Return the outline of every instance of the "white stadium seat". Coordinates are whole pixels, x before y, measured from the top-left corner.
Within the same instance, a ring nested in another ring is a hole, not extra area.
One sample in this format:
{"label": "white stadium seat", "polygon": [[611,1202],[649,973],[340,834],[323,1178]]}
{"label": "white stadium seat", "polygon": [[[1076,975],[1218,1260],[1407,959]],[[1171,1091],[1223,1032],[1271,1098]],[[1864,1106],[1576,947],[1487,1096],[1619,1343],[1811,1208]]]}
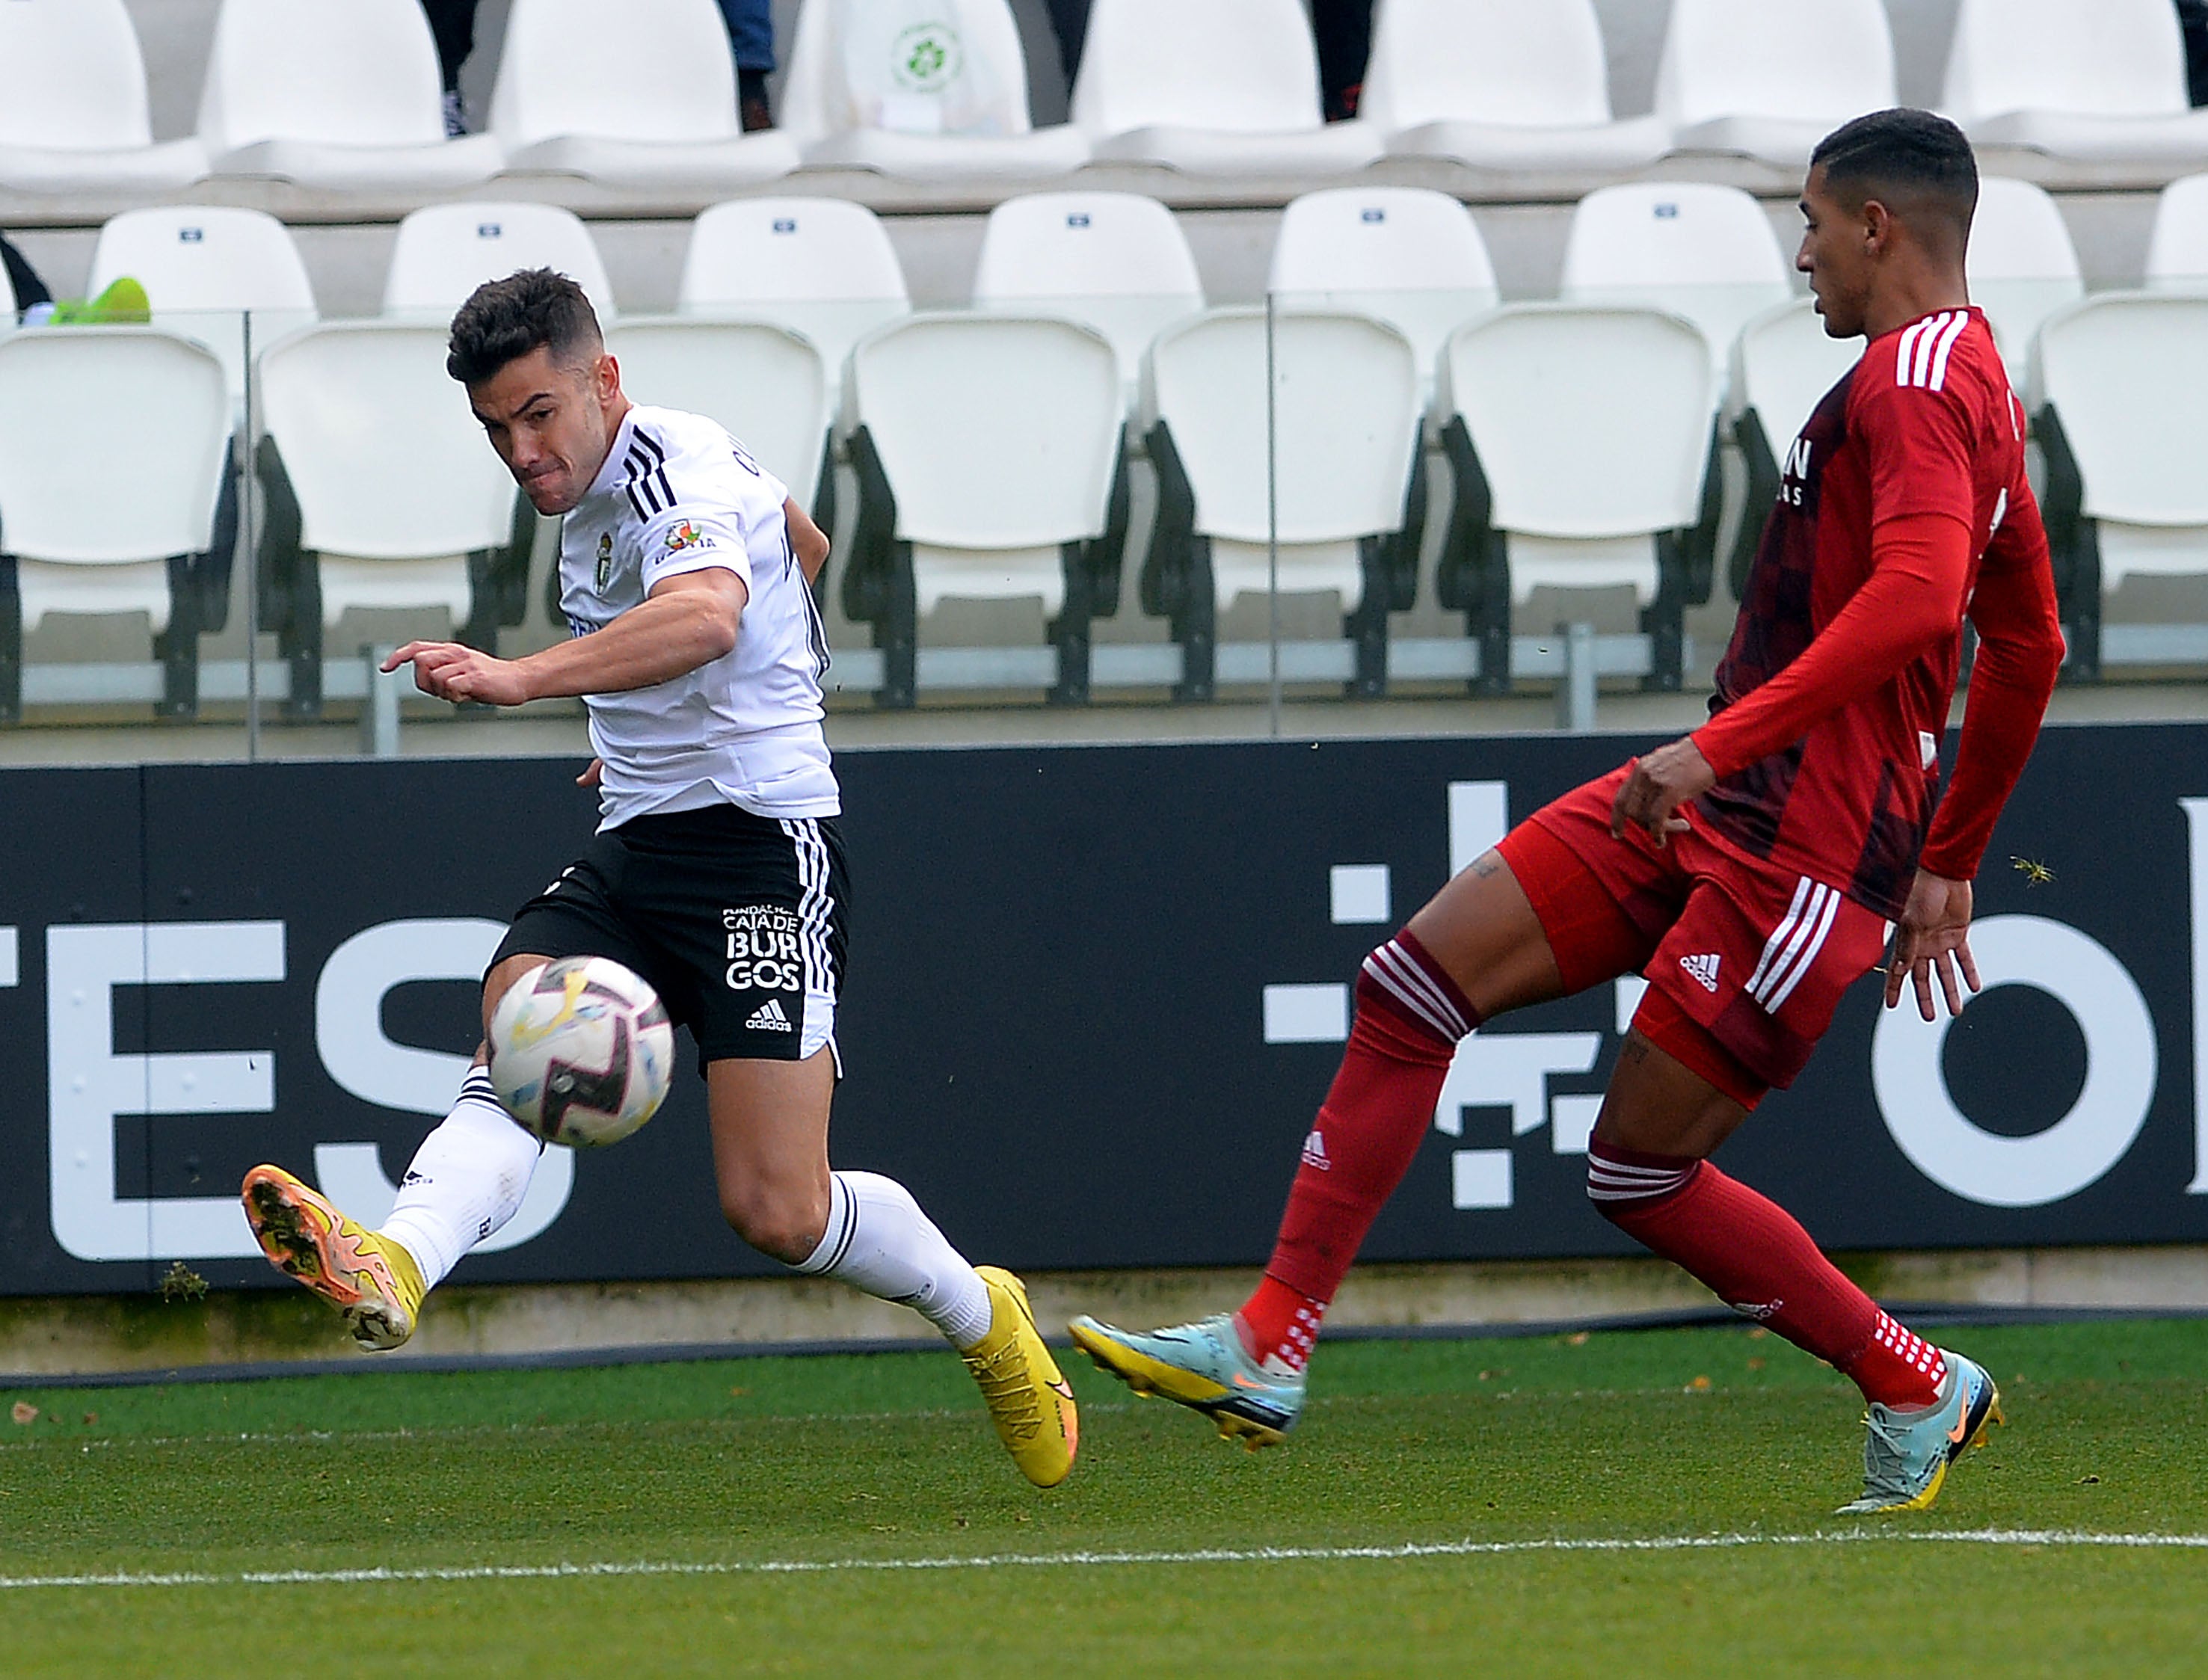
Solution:
{"label": "white stadium seat", "polygon": [[2192,291],[2208,289],[2208,172],[2184,176],[2169,183],[2159,195],[2144,269],[2144,284],[2147,289]]}
{"label": "white stadium seat", "polygon": [[852,351],[853,449],[875,526],[855,537],[843,585],[846,614],[872,625],[885,657],[884,700],[909,705],[926,663],[917,654],[917,622],[945,600],[1040,600],[1059,654],[1050,686],[1065,700],[1088,697],[1089,621],[1097,614],[1099,585],[1115,594],[1117,581],[1095,576],[1115,502],[1123,416],[1117,357],[1101,333],[1065,320],[978,312],[915,317],[882,327]]}
{"label": "white stadium seat", "polygon": [[1728,399],[1732,412],[1732,434],[1742,448],[1748,473],[1743,513],[1730,564],[1730,581],[1735,598],[1739,598],[1780,478],[1779,463],[1819,401],[1859,359],[1863,346],[1861,338],[1838,339],[1827,333],[1813,299],[1799,298],[1783,303],[1746,323],[1733,346]]}
{"label": "white stadium seat", "polygon": [[735,68],[727,29],[714,0],[513,0],[490,105],[489,128],[505,148],[507,171],[575,174],[612,185],[645,189],[675,186],[735,189],[778,178],[798,167],[800,153],[789,135],[777,130],[744,134],[738,121]]}
{"label": "white stadium seat", "polygon": [[585,225],[571,212],[557,207],[531,203],[466,201],[427,207],[408,213],[399,224],[386,279],[381,312],[387,315],[423,315],[447,319],[479,285],[523,269],[543,267],[565,274],[582,286],[603,323],[612,320],[615,302],[602,257]]}
{"label": "white stadium seat", "polygon": [[1791,170],[1801,168],[1822,135],[1854,117],[1897,105],[1893,45],[1883,0],[1674,0],[1656,73],[1655,111],[1674,126],[1673,151],[1744,154]]}
{"label": "white stadium seat", "polygon": [[1444,604],[1465,608],[1482,637],[1481,686],[1499,693],[1510,678],[1510,608],[1525,603],[1538,586],[1566,590],[1631,586],[1649,638],[1651,685],[1676,688],[1681,681],[1682,608],[1696,589],[1689,534],[1709,522],[1705,495],[1717,400],[1716,382],[1701,336],[1689,321],[1653,309],[1532,303],[1506,306],[1457,331],[1443,353],[1441,403],[1451,417],[1443,435],[1458,471],[1458,494],[1443,578]]}
{"label": "white stadium seat", "polygon": [[2079,675],[2097,675],[2104,659],[2172,664],[2169,633],[2180,628],[2194,633],[2184,663],[2208,657],[2208,640],[2198,626],[2127,627],[2146,633],[2147,645],[2133,651],[2111,645],[2115,633],[2101,627],[2101,603],[2128,577],[2208,575],[2208,481],[2199,465],[2208,456],[2208,296],[2112,291],[2089,297],[2044,321],[2035,341],[2031,385],[2037,435],[2048,459],[2048,485],[2043,501],[2071,643],[2070,665]]}
{"label": "white stadium seat", "polygon": [[252,344],[260,348],[317,319],[316,301],[303,263],[289,231],[273,217],[256,210],[212,206],[170,206],[129,211],[110,219],[102,227],[93,255],[87,294],[96,297],[119,277],[135,277],[147,289],[153,324],[205,342],[221,357],[233,401],[242,404],[245,393],[248,320]]}
{"label": "white stadium seat", "polygon": [[439,69],[429,27],[417,0],[348,0],[342,5],[300,4],[297,0],[224,0],[217,15],[197,123],[216,175],[273,177],[328,189],[431,189],[469,185],[491,177],[501,162],[497,141],[483,135],[447,141],[442,126]]}
{"label": "white stadium seat", "polygon": [[[207,347],[152,327],[74,327],[25,330],[0,341],[0,553],[10,560],[21,632],[33,631],[47,615],[146,612],[165,672],[163,711],[187,714],[197,705],[197,639],[208,599],[227,591],[227,555],[213,553],[217,502],[228,458],[232,411],[220,362]],[[0,612],[10,632],[0,651],[0,717],[15,717],[21,692],[21,647],[9,612]]]}
{"label": "white stadium seat", "polygon": [[1024,53],[1007,0],[952,0],[918,13],[868,0],[810,0],[800,9],[788,55],[779,121],[813,167],[857,167],[926,179],[1055,177],[1079,168],[1089,155],[1086,136],[1069,123],[1039,130],[1032,128]]}
{"label": "white stadium seat", "polygon": [[1733,340],[1746,321],[1792,296],[1789,267],[1763,207],[1740,188],[1695,183],[1646,183],[1601,188],[1579,201],[1569,231],[1559,294],[1565,302],[1638,304],[1673,311],[1696,323],[1707,340],[1713,364],[1722,377]]}
{"label": "white stadium seat", "polygon": [[2181,33],[2170,0],[1959,0],[1941,105],[1980,147],[2014,147],[2085,161],[2179,163],[2208,159],[2208,111],[2190,107]]}
{"label": "white stadium seat", "polygon": [[1385,134],[1389,154],[1445,158],[1485,168],[1516,170],[1630,170],[1652,163],[1669,148],[1671,125],[1657,116],[1614,120],[1609,95],[1605,53],[1593,0],[1379,0],[1359,107],[1359,119]]}
{"label": "white stadium seat", "polygon": [[840,414],[844,371],[851,345],[874,328],[911,312],[900,261],[879,219],[864,206],[839,199],[748,198],[711,206],[694,220],[678,288],[677,312],[688,315],[768,320],[802,334],[819,350]]}
{"label": "white stadium seat", "polygon": [[262,627],[279,632],[280,651],[291,663],[290,709],[309,713],[319,705],[323,639],[350,608],[419,613],[422,634],[447,634],[447,623],[473,645],[493,647],[498,625],[521,622],[526,576],[514,575],[515,488],[446,369],[447,333],[439,325],[371,321],[318,325],[273,346],[255,362],[258,406],[266,430],[256,459],[268,510],[261,540]]}
{"label": "white stadium seat", "polygon": [[973,293],[975,308],[1059,314],[1093,327],[1114,345],[1129,411],[1139,398],[1142,358],[1159,330],[1205,307],[1200,279],[1185,237],[1172,212],[1157,201],[1137,195],[1094,191],[1028,195],[1005,200],[991,213],[985,226]]}
{"label": "white stadium seat", "polygon": [[[1143,410],[1160,481],[1159,523],[1143,573],[1144,609],[1168,619],[1184,651],[1183,696],[1209,699],[1215,676],[1215,618],[1245,594],[1266,595],[1276,574],[1281,594],[1338,594],[1353,662],[1344,672],[1359,693],[1378,693],[1386,681],[1387,613],[1409,606],[1395,561],[1420,429],[1419,375],[1411,342],[1394,326],[1366,315],[1299,308],[1275,312],[1271,346],[1274,454],[1268,456],[1268,321],[1264,309],[1217,309],[1165,331],[1153,345],[1145,371]],[[1270,562],[1277,533],[1277,574]]]}
{"label": "white stadium seat", "polygon": [[94,191],[166,192],[188,185],[207,174],[207,153],[196,138],[156,144],[152,141],[147,79],[142,53],[123,0],[8,0],[0,6],[0,189],[55,195]]}
{"label": "white stadium seat", "polygon": [[1971,301],[1984,311],[1993,327],[2014,387],[2024,387],[2031,339],[2047,315],[2082,297],[2085,289],[2079,256],[2055,200],[2037,184],[2009,177],[1983,176],[1967,249],[1967,278]]}
{"label": "white stadium seat", "polygon": [[1448,194],[1418,188],[1357,187],[1325,189],[1301,195],[1287,205],[1276,235],[1267,285],[1278,304],[1290,308],[1317,307],[1368,314],[1391,323],[1411,342],[1420,375],[1422,405],[1429,405],[1438,355],[1450,332],[1499,302],[1497,284],[1484,240],[1468,209]]}
{"label": "white stadium seat", "polygon": [[1311,27],[1299,0],[1095,0],[1071,100],[1071,121],[1089,136],[1095,160],[1162,165],[1193,173],[1249,175],[1343,172],[1364,167],[1380,154],[1381,138],[1369,123],[1323,123]]}
{"label": "white stadium seat", "polygon": [[815,500],[837,390],[816,345],[804,337],[769,322],[720,321],[678,316],[626,319],[607,328],[606,345],[620,363],[624,390],[633,401],[701,413],[722,424],[766,470],[783,481],[801,507],[810,507]]}

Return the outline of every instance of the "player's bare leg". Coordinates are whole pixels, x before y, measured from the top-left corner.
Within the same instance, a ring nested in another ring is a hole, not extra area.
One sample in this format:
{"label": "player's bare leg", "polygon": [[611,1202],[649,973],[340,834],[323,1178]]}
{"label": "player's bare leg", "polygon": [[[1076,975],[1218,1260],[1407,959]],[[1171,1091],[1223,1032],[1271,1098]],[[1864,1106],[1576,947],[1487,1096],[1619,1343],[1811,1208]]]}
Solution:
{"label": "player's bare leg", "polygon": [[707,1066],[708,1100],[717,1183],[724,1216],[744,1240],[805,1275],[836,1277],[880,1299],[910,1306],[931,1320],[958,1351],[980,1386],[997,1432],[1023,1474],[1038,1485],[1053,1486],[1070,1473],[1077,1444],[1077,1416],[1071,1391],[1036,1332],[1020,1281],[998,1268],[974,1268],[951,1246],[902,1185],[879,1174],[830,1171],[825,1142],[837,1077],[833,1050],[825,1047],[804,1060],[720,1059]]}
{"label": "player's bare leg", "polygon": [[1295,1423],[1303,1404],[1305,1370],[1324,1314],[1377,1211],[1401,1180],[1432,1121],[1443,1083],[1460,1040],[1491,1016],[1561,995],[1565,985],[1539,915],[1499,851],[1489,851],[1453,879],[1397,935],[1368,957],[1357,983],[1357,1013],[1341,1066],[1305,1144],[1271,1259],[1258,1288],[1237,1312],[1141,1334],[1082,1317],[1071,1323],[1072,1336],[1097,1363],[1141,1393],[1164,1395],[1208,1414],[1223,1434],[1255,1448],[1280,1442]]}
{"label": "player's bare leg", "polygon": [[[417,1150],[391,1214],[378,1230],[369,1231],[304,1181],[280,1167],[264,1163],[248,1173],[241,1191],[248,1221],[270,1263],[337,1307],[358,1342],[378,1351],[399,1347],[413,1334],[424,1299],[470,1249],[505,1225],[520,1205],[543,1146],[506,1114],[486,1077],[488,1047],[480,1045],[452,1110]],[[484,1020],[508,987],[548,958],[519,954],[499,964],[487,979],[483,1000]]]}
{"label": "player's bare leg", "polygon": [[1948,1467],[2001,1419],[1998,1391],[1984,1370],[1959,1354],[1943,1353],[1891,1318],[1827,1260],[1797,1221],[1769,1199],[1730,1177],[1706,1159],[1746,1117],[1749,1109],[1637,1030],[1625,1040],[1590,1143],[1588,1190],[1598,1210],[1652,1250],[1678,1264],[1732,1306],[1855,1379],[1867,1402],[1864,1493],[1847,1512],[1923,1508],[1937,1497]]}

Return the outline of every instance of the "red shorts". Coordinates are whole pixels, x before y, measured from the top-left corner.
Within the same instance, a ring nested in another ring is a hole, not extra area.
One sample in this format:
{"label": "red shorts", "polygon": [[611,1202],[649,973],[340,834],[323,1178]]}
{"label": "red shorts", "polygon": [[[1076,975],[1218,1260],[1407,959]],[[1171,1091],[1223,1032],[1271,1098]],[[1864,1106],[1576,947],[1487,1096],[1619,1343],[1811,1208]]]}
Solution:
{"label": "red shorts", "polygon": [[1569,993],[1637,970],[1651,983],[1633,1023],[1646,1036],[1736,1100],[1752,1107],[1767,1088],[1790,1085],[1824,1032],[1845,988],[1880,966],[1888,932],[1884,919],[1830,886],[1728,848],[1700,829],[1674,836],[1660,849],[1638,827],[1615,839],[1609,831],[1615,796],[1628,771],[1623,768],[1563,796],[1510,831],[1498,849],[1539,918]]}

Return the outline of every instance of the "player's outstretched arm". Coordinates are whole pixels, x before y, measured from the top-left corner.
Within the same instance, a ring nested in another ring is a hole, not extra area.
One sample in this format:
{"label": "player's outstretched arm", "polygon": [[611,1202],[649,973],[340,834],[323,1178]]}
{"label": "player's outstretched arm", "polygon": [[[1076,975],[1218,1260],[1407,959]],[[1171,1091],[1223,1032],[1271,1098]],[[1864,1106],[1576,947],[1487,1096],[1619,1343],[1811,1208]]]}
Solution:
{"label": "player's outstretched arm", "polygon": [[1980,978],[1967,939],[1973,897],[1971,882],[1945,878],[1920,868],[1894,933],[1892,954],[1886,974],[1885,1005],[1891,1010],[1899,1003],[1905,978],[1913,987],[1921,1016],[1927,1023],[1936,1019],[1932,981],[1936,974],[1950,1017],[1960,1014],[1964,1003],[1964,986],[1972,993],[1981,989]]}
{"label": "player's outstretched arm", "polygon": [[735,572],[712,567],[662,579],[645,601],[615,617],[601,630],[510,661],[455,643],[410,642],[384,661],[386,672],[411,662],[419,689],[442,699],[515,706],[533,699],[621,692],[664,682],[725,655],[734,648],[748,591]]}

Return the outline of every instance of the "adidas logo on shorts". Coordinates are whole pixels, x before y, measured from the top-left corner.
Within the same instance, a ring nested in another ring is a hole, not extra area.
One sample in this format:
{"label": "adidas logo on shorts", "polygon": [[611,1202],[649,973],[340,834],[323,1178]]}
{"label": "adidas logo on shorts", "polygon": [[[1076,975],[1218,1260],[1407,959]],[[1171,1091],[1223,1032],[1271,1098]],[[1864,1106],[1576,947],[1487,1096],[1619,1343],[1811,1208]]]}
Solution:
{"label": "adidas logo on shorts", "polygon": [[1679,959],[1680,966],[1707,991],[1714,993],[1718,987],[1718,977],[1721,955],[1715,953],[1704,954],[1683,956]]}
{"label": "adidas logo on shorts", "polygon": [[792,1023],[782,1009],[778,1000],[771,999],[751,1015],[745,1023],[747,1029],[784,1032],[794,1030]]}

